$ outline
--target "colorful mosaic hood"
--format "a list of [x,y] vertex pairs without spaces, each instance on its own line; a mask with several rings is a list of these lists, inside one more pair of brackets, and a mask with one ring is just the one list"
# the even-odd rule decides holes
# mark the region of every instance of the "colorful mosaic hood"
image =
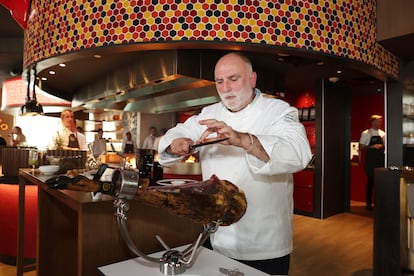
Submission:
[[182,0],[141,1],[129,0],[119,1],[111,0],[33,0],[31,12],[25,36],[25,49],[24,62],[26,66],[47,58],[88,48],[103,47],[112,45],[152,43],[171,43],[177,41],[206,41],[232,44],[236,43],[253,45],[280,46],[288,47],[347,58],[373,66],[394,78],[398,76],[398,59],[376,43],[376,1],[350,0],[339,1],[305,0],[244,1],[226,0],[222,1],[212,0],[197,1],[193,0]]

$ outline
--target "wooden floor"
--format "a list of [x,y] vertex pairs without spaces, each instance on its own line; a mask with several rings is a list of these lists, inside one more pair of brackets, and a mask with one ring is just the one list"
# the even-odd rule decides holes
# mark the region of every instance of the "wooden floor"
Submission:
[[[327,275],[344,276],[372,276],[372,270],[373,226],[372,211],[366,211],[363,203],[359,202],[352,202],[351,213],[342,213],[322,220],[299,215],[295,215],[294,222],[294,248],[291,259],[291,267],[289,275],[294,276],[304,275],[311,276]],[[16,271],[15,267],[0,263],[0,276],[12,276],[16,275]],[[33,271],[24,273],[25,276],[35,276],[36,272]]]
[[295,215],[294,222],[294,248],[291,259],[291,264],[290,275],[294,276],[305,275],[366,276],[372,275],[373,263],[373,212],[365,210],[365,203],[359,202],[352,202],[351,213],[342,213],[322,220]]

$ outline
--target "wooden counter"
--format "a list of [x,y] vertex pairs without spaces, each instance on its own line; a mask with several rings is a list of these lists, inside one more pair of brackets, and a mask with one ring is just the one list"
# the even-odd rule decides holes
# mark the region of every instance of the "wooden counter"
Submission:
[[[17,178],[19,168],[24,168],[29,167],[28,163],[29,149],[24,147],[20,148],[16,147],[0,147],[0,160],[2,167],[2,174],[7,177],[13,177]],[[13,160],[13,162],[9,161]]]
[[392,170],[385,168],[377,168],[375,171],[375,183],[374,230],[373,267],[373,275],[387,276],[404,275],[413,275],[411,268],[412,264],[409,259],[410,254],[409,243],[409,237],[412,238],[412,234],[409,231],[409,212],[407,206],[407,184],[414,185],[414,171],[400,170]]
[[[18,178],[20,168],[25,168],[29,167],[28,161],[29,153],[31,147],[8,147],[0,146],[0,159],[1,171],[0,175],[3,174],[7,178],[13,180]],[[48,163],[45,156],[70,157],[78,157],[75,162],[77,168],[84,168],[87,156],[87,151],[81,150],[47,150],[43,159],[39,158],[39,165],[49,164]]]
[[[38,185],[38,215],[37,256],[36,263],[37,275],[98,275],[97,267],[105,265],[134,257],[126,247],[119,233],[114,215],[113,198],[105,195],[102,201],[93,201],[90,193],[79,192],[66,190],[52,190],[47,188],[44,182],[48,177],[41,175],[37,171],[33,174],[31,169],[19,169],[19,183],[22,187],[26,181]],[[156,252],[163,249],[154,236],[160,235],[170,247],[179,246],[193,241],[201,231],[201,226],[193,223],[189,220],[178,218],[161,209],[144,205],[136,201],[131,201],[127,222],[132,240],[140,250],[146,253]],[[21,215],[19,209],[19,216],[24,216],[24,211]],[[19,223],[19,233],[22,228]]]

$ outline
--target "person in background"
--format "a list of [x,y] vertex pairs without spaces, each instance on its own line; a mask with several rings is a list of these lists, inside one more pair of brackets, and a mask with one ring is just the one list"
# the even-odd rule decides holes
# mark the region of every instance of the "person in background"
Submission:
[[130,131],[128,131],[127,133],[126,131],[125,137],[122,144],[122,153],[135,153],[136,149],[136,145],[134,141],[132,139],[132,135]]
[[155,127],[153,126],[151,126],[149,130],[150,132],[150,133],[144,140],[142,148],[145,149],[153,149],[154,142],[157,134],[157,131]]
[[228,226],[220,226],[216,232],[211,235],[211,245],[215,251],[272,275],[288,275],[293,234],[293,173],[304,169],[312,157],[304,126],[299,122],[297,109],[282,100],[264,96],[256,87],[257,74],[253,70],[250,60],[242,54],[233,52],[225,55],[217,62],[214,72],[216,86],[221,102],[203,108],[200,114],[191,117],[170,130],[161,138],[159,146],[159,161],[161,165],[168,165],[191,153],[191,145],[209,138],[214,139],[227,138],[228,140],[198,148],[202,170],[202,176],[205,181],[214,174],[221,179],[230,181],[244,191],[247,199],[246,214],[237,222]]
[[74,113],[69,109],[67,109],[61,112],[61,124],[53,138],[53,142],[55,147],[60,147],[64,149],[74,149],[87,150],[86,137],[81,133],[77,131],[74,117]]
[[366,210],[373,210],[372,202],[374,185],[374,172],[375,168],[384,167],[385,157],[384,150],[385,152],[385,132],[379,128],[382,126],[382,115],[372,115],[370,118],[371,127],[363,131],[360,138],[359,145],[359,150],[366,150],[365,158],[365,162],[364,167],[367,178],[366,189]]
[[98,128],[98,132],[93,143],[92,148],[95,159],[96,158],[107,152],[107,146],[106,142],[107,142],[105,138],[103,138],[103,131],[101,128],[99,130]]
[[11,132],[10,146],[19,146],[25,144],[26,140],[26,138],[24,134],[22,133],[22,129],[18,126],[14,126]]
[[7,146],[7,144],[6,140],[2,137],[0,135],[0,146]]
[[160,136],[156,137],[153,144],[153,149],[158,152],[158,148],[159,142],[162,136],[165,135],[166,131],[167,133],[167,129],[165,128],[161,128],[160,132],[161,132]]

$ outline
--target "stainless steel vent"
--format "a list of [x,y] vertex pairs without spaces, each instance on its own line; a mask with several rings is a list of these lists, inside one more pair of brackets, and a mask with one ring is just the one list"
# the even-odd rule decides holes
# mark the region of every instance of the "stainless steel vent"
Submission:
[[122,67],[111,70],[103,76],[77,91],[73,98],[72,104],[74,108],[81,106],[86,109],[121,110],[134,112],[161,113],[191,109],[219,101],[213,80],[214,65],[216,58],[199,51],[164,51],[144,52],[130,63]]

